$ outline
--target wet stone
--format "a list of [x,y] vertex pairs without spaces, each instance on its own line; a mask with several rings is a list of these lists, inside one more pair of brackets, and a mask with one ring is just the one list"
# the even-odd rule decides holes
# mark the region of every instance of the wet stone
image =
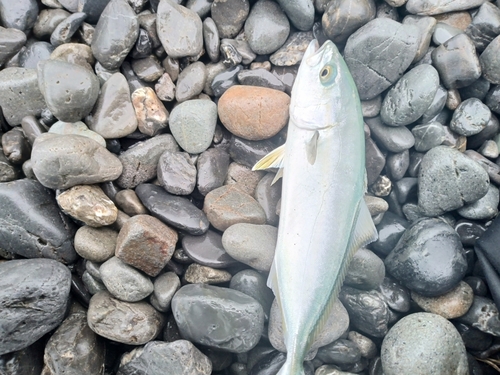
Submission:
[[480,61],[482,69],[483,77],[493,84],[500,84],[500,75],[498,71],[500,67],[500,60],[498,57],[500,50],[500,38],[496,37],[486,48],[480,56]]
[[197,284],[217,284],[224,283],[230,281],[231,277],[230,273],[224,270],[217,269],[195,263],[191,263],[187,268],[184,275],[184,279],[186,283]]
[[[456,150],[445,146],[439,146],[432,149],[425,154],[420,167],[419,178],[419,187],[418,196],[419,206],[427,216],[436,216],[448,211],[451,211],[481,198],[487,193],[489,184],[489,179],[486,172],[480,165]],[[440,195],[435,193],[440,191]]]
[[27,32],[34,26],[39,9],[37,2],[34,0],[21,0],[16,2],[14,6],[9,0],[0,0],[0,19],[3,26],[8,28],[12,28]]
[[95,185],[79,185],[71,188],[63,192],[57,196],[57,201],[63,212],[72,217],[92,227],[98,227],[110,225],[116,221],[117,217],[117,209],[113,202],[105,195],[101,188]]
[[344,50],[345,60],[352,74],[362,100],[367,100],[375,97],[397,81],[412,62],[416,54],[420,37],[417,26],[403,25],[389,19],[374,19],[356,31],[349,39]]
[[157,12],[157,19],[156,23],[158,36],[169,57],[176,58],[191,56],[196,56],[201,52],[203,45],[202,22],[197,13],[185,7],[166,0],[160,0]]
[[115,73],[102,85],[100,94],[93,111],[93,116],[90,128],[107,139],[120,138],[129,135],[137,129],[137,118],[131,101],[130,90],[125,77],[120,73]]
[[411,131],[407,127],[401,126],[389,126],[385,124],[380,116],[365,119],[366,124],[369,126],[372,136],[378,143],[389,151],[397,153],[397,152],[401,152],[410,148],[414,145],[415,139]]
[[472,21],[466,28],[465,32],[473,41],[478,51],[483,51],[487,46],[500,32],[500,11],[498,7],[488,2],[484,2],[480,7],[472,19]]
[[60,121],[56,121],[50,128],[48,133],[54,134],[67,135],[80,135],[92,139],[101,145],[101,146],[106,147],[106,142],[102,136],[95,132],[90,130],[83,122],[79,121],[73,123]]
[[176,228],[184,231],[190,234],[196,235],[200,235],[206,232],[209,226],[209,222],[205,213],[198,208],[186,198],[169,194],[162,187],[152,184],[142,184],[136,187],[136,193],[139,198],[152,215],[164,222]]
[[388,307],[394,311],[404,313],[409,311],[411,302],[410,293],[407,288],[404,287],[400,284],[394,280],[388,277],[385,277],[383,283],[377,288],[380,298],[386,303]]
[[82,257],[93,262],[103,262],[114,256],[116,245],[116,240],[118,233],[109,228],[96,228],[89,226],[82,226],[77,231],[74,238],[74,244],[76,252]]
[[409,156],[409,152],[410,151],[406,150],[399,153],[395,153],[388,155],[386,162],[387,173],[392,180],[396,181],[404,177],[409,167],[410,160]]
[[314,21],[314,6],[312,1],[308,0],[301,0],[294,3],[287,2],[289,1],[278,0],[278,2],[282,9],[283,9],[293,25],[298,29],[302,31],[306,31],[311,29]]
[[396,246],[385,259],[386,270],[404,285],[413,291],[427,297],[435,297],[448,292],[458,285],[467,270],[467,263],[464,251],[458,235],[449,225],[440,219],[430,218],[415,222],[406,230]]
[[[240,65],[237,65],[220,72],[214,71],[215,74],[210,85],[211,90],[213,95],[218,97],[222,95],[231,87],[237,84],[237,74],[244,68]],[[210,81],[209,77],[207,77],[207,81]],[[205,88],[205,92],[207,91]]]
[[312,40],[313,36],[312,32],[308,31],[309,32],[294,32],[290,34],[288,38],[282,46],[270,56],[270,61],[273,65],[278,66],[292,66],[300,63],[305,52],[309,44]]
[[18,127],[10,130],[3,134],[1,138],[1,147],[4,154],[7,158],[12,164],[21,164],[28,160],[31,152],[31,148],[20,127]]
[[343,366],[348,365],[353,365],[361,359],[361,355],[360,351],[354,342],[347,339],[338,339],[332,343],[323,347],[318,350],[317,358],[326,363],[339,365]]
[[195,166],[188,153],[182,152],[177,152],[165,151],[159,159],[157,176],[161,186],[163,186],[168,193],[176,195],[188,195],[192,193],[196,184],[196,177],[197,171]]
[[458,1],[451,3],[445,1],[437,0],[408,0],[406,7],[407,11],[413,14],[422,15],[437,15],[439,14],[457,11],[466,10],[480,6],[485,0]]
[[255,189],[265,172],[263,171],[252,171],[250,167],[245,166],[234,162],[229,165],[227,176],[224,185],[232,185],[236,186],[244,192],[249,195],[254,196]]
[[14,165],[12,165],[10,161],[6,158],[2,150],[0,148],[0,182],[8,182],[16,180],[18,177],[20,172],[19,168]]
[[99,18],[93,36],[91,46],[95,58],[101,63],[104,68],[112,70],[118,68],[122,63],[127,55],[132,49],[136,41],[139,34],[139,23],[136,15],[126,0],[111,0],[106,7]]
[[433,100],[419,121],[422,123],[427,123],[432,120],[442,111],[446,104],[447,100],[448,92],[443,86],[439,85]]
[[176,100],[180,103],[195,97],[201,93],[205,85],[207,77],[207,72],[205,66],[202,62],[197,61],[189,65],[184,69],[180,73],[177,80],[176,85],[176,89],[175,94]]
[[160,100],[153,89],[149,87],[143,87],[136,89],[131,95],[133,107],[134,107],[138,122],[138,128],[140,132],[149,136],[154,136],[163,128],[167,127],[167,122],[169,118],[169,114],[163,103]]
[[166,151],[178,151],[178,147],[172,135],[168,134],[162,134],[147,140],[137,143],[126,151],[120,154],[119,158],[124,167],[123,172],[116,182],[122,188],[134,188],[140,184],[155,177],[157,173],[158,162],[162,154]]
[[182,336],[196,343],[237,353],[245,352],[253,348],[260,338],[263,329],[264,319],[264,313],[262,308],[256,300],[242,293],[235,290],[205,285],[186,285],[177,292],[172,301],[172,310]]
[[57,26],[52,33],[50,37],[50,41],[52,45],[56,47],[69,42],[78,29],[82,24],[87,17],[87,14],[82,12],[78,12],[72,14],[62,21]]
[[148,296],[153,292],[153,284],[149,278],[141,273],[136,269],[126,264],[116,257],[112,257],[101,265],[99,269],[102,281],[109,292],[115,297],[123,301],[130,302],[134,302],[142,300]]
[[230,256],[223,247],[222,236],[216,232],[209,229],[205,234],[199,235],[187,235],[182,238],[182,244],[185,254],[191,259],[199,264],[214,268],[227,268],[237,263],[237,261]]
[[488,140],[483,143],[483,144],[478,150],[478,152],[482,154],[484,156],[490,159],[495,159],[499,156],[500,152],[499,151],[498,144],[493,140]]
[[208,55],[210,59],[210,61],[215,62],[219,61],[220,51],[219,52],[220,45],[219,32],[217,26],[212,18],[206,17],[203,21],[203,35],[205,48]]
[[246,269],[235,274],[231,279],[230,288],[244,293],[257,300],[263,308],[265,314],[266,320],[269,319],[271,306],[274,299],[274,295],[271,290],[267,286],[265,277],[260,273],[254,270]]
[[415,313],[403,318],[393,326],[382,343],[381,356],[384,374],[391,375],[406,373],[438,373],[442,374],[449,373],[464,375],[469,373],[465,348],[459,333],[449,321],[437,315],[428,313]]
[[32,344],[44,335],[60,325],[64,318],[69,300],[71,281],[71,275],[69,269],[62,264],[54,260],[44,259],[22,259],[0,263],[0,306],[2,310],[2,325],[0,329],[0,354],[8,353],[23,349]]
[[181,286],[181,282],[178,276],[173,272],[167,272],[157,277],[154,283],[154,288],[153,293],[150,298],[151,304],[158,310],[162,312],[167,312],[170,308],[171,299],[176,292]]
[[285,91],[285,86],[278,78],[268,71],[264,69],[260,68],[261,69],[247,70],[243,70],[239,72],[237,76],[239,81],[241,85],[252,86],[256,86],[268,88],[281,91]]
[[161,65],[157,58],[153,56],[149,56],[147,57],[133,60],[131,64],[132,68],[138,77],[142,80],[146,82],[154,82],[161,77],[164,72],[164,69]]
[[363,117],[376,117],[380,113],[381,105],[382,101],[381,96],[376,96],[375,98],[368,100],[361,101],[361,106]]
[[[114,341],[130,345],[141,345],[146,343],[153,339],[160,333],[164,317],[146,302],[137,302],[133,303],[121,301],[112,297],[108,292],[99,292],[91,298],[88,311],[88,323],[90,328],[99,335]],[[142,324],[136,324],[139,320]]]
[[223,0],[214,0],[211,7],[211,14],[219,32],[221,38],[234,38],[242,28],[244,23],[248,16],[250,8],[249,0],[231,0],[227,1]]
[[357,289],[366,290],[376,289],[383,282],[385,275],[385,267],[383,261],[371,251],[361,247],[354,255],[349,265],[344,283]]
[[178,340],[173,342],[152,341],[141,347],[124,354],[120,362],[120,366],[118,372],[123,375],[142,374],[155,375],[159,375],[167,373],[174,373],[180,375],[192,375],[196,374],[203,375],[210,375],[212,370],[212,362],[190,342],[186,340]]
[[423,17],[419,16],[407,15],[402,22],[404,24],[413,25],[419,28],[420,34],[421,36],[419,46],[415,57],[414,62],[418,61],[424,56],[428,49],[437,23],[436,19],[432,17]]
[[44,98],[40,91],[38,84],[37,72],[33,69],[17,68],[5,68],[0,73],[0,91],[3,93],[0,96],[0,103],[5,119],[9,125],[14,126],[19,125],[24,117],[29,115],[40,116],[41,112],[46,106]]
[[274,179],[275,175],[274,173],[268,173],[260,180],[255,189],[254,193],[254,197],[264,210],[266,217],[266,224],[274,225],[278,225],[279,218],[276,212],[276,208],[279,200],[281,196],[281,183],[279,181],[272,185],[271,184]]
[[377,353],[377,347],[373,341],[367,337],[355,331],[350,331],[348,335],[348,339],[356,345],[360,352],[362,357],[370,359],[376,357]]
[[[153,52],[151,39],[149,33],[140,27],[138,37],[131,53],[131,56],[136,59],[143,59],[148,57]],[[146,71],[155,74],[158,73],[153,64],[146,64],[145,67]],[[154,68],[152,69],[148,71],[149,68]],[[139,23],[141,25],[140,20]]]
[[468,220],[459,220],[456,224],[454,229],[458,234],[463,245],[468,246],[473,246],[476,242],[483,234],[486,230],[486,228],[478,223],[472,222]]
[[33,33],[36,38],[41,39],[45,39],[50,36],[55,29],[59,23],[66,19],[71,14],[65,10],[61,9],[44,9],[41,10],[35,23],[33,29]]
[[48,60],[54,50],[54,46],[49,43],[42,41],[38,41],[32,43],[25,48],[21,49],[18,55],[18,63],[20,67],[32,69],[36,69],[39,61]]
[[498,310],[493,301],[488,298],[478,296],[474,296],[473,304],[466,314],[459,318],[458,319],[459,322],[467,324],[483,332],[498,336],[500,335],[500,322]]
[[486,195],[473,203],[466,205],[456,211],[463,217],[467,219],[478,220],[488,220],[494,218],[498,213],[499,196],[499,192],[498,188],[491,184],[490,184]]
[[366,157],[367,182],[369,186],[370,185],[375,182],[378,177],[382,171],[385,165],[386,161],[384,154],[380,150],[374,141],[371,138],[365,139]]
[[98,183],[116,179],[122,173],[122,165],[116,157],[92,139],[78,135],[60,135],[45,133],[36,138],[33,148],[31,158],[33,165],[33,170],[38,180],[46,187],[63,189],[77,185]]
[[[265,213],[256,200],[249,195],[241,191],[238,187],[229,185],[230,186],[223,186],[212,191],[206,195],[203,210],[206,214],[211,224],[217,229],[223,231],[232,225],[237,223],[264,224],[266,220]],[[233,207],[239,207],[238,211],[234,211]]]
[[116,193],[114,200],[118,208],[123,210],[127,215],[132,216],[143,214],[148,214],[149,212],[139,199],[134,191],[130,189],[125,189]]
[[159,220],[149,215],[136,215],[127,220],[121,229],[118,235],[115,253],[117,258],[129,265],[138,269],[153,277],[159,274],[172,257],[178,237],[177,233]]
[[172,101],[175,97],[175,91],[176,87],[168,73],[164,73],[158,80],[155,86],[155,91],[159,99],[163,101]]
[[197,161],[197,168],[198,172],[197,177],[197,189],[202,195],[206,195],[211,191],[222,186],[226,178],[228,171],[230,159],[229,155],[225,150],[218,148],[211,148],[201,153]]
[[213,139],[217,118],[217,107],[211,100],[198,99],[193,100],[189,100],[178,105],[172,110],[169,122],[170,130],[178,143],[182,149],[189,153],[196,154],[203,152],[209,147]]
[[8,28],[0,27],[0,43],[2,44],[2,48],[0,52],[0,65],[2,65],[19,52],[24,44],[26,43],[27,38],[25,33],[20,30],[13,28]]
[[491,117],[491,110],[477,98],[471,98],[462,102],[454,112],[449,128],[460,135],[469,136],[477,134],[485,128]]
[[415,150],[421,152],[425,152],[435,147],[440,145],[444,140],[445,136],[445,131],[443,125],[438,122],[431,122],[429,123],[423,124],[413,127],[411,131],[415,138]]
[[435,45],[440,45],[444,43],[453,37],[463,32],[462,30],[458,28],[443,22],[437,22],[432,38]]

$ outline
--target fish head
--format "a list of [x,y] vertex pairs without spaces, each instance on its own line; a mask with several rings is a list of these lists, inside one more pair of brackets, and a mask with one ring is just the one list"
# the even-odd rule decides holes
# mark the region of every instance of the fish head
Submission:
[[303,129],[316,130],[329,129],[339,125],[345,113],[341,113],[340,109],[358,106],[360,111],[360,103],[357,89],[347,66],[342,56],[333,42],[328,39],[320,48],[317,40],[312,40],[304,55],[292,89],[290,108],[290,118],[293,124]]

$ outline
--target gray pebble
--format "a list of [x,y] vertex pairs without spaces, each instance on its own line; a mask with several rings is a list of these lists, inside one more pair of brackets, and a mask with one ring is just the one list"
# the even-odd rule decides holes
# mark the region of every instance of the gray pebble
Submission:
[[[237,39],[221,39],[221,53],[225,56],[223,61],[226,65],[231,66],[241,63],[245,65],[251,64],[255,59],[257,55],[253,51],[250,46],[246,39],[235,38]],[[233,53],[235,52],[235,56],[238,60],[238,61],[232,58],[228,55],[225,54],[230,52]],[[239,61],[240,56],[242,61]],[[228,51],[226,47],[230,49]],[[229,59],[230,61],[225,61]]]
[[21,49],[18,55],[19,60],[18,63],[20,67],[32,69],[36,69],[38,62],[46,60],[50,58],[51,54],[54,50],[54,46],[49,43],[42,41],[38,41],[28,45],[26,48]]
[[420,123],[427,123],[441,112],[445,106],[447,101],[448,92],[443,86],[439,85],[433,100],[429,106],[420,119]]
[[167,272],[157,277],[154,282],[154,289],[150,299],[151,304],[158,310],[163,312],[167,312],[170,308],[171,300],[176,292],[181,286],[181,282],[178,276],[173,272]]
[[309,31],[305,32],[294,32],[290,34],[288,38],[283,45],[275,52],[270,56],[270,62],[277,66],[292,66],[300,63],[307,47],[314,37],[312,32]]
[[233,38],[237,36],[249,14],[250,5],[248,0],[214,0],[211,7],[211,14],[219,32],[220,38]]
[[403,286],[398,282],[388,277],[385,277],[383,282],[377,290],[379,293],[379,295],[391,310],[398,312],[406,313],[410,310],[411,302],[410,293],[408,289]]
[[13,3],[9,0],[0,0],[0,18],[2,26],[9,28],[14,28],[19,30],[28,32],[34,25],[36,21],[39,8],[36,0],[20,0]]
[[347,285],[363,290],[368,290],[375,289],[380,286],[384,279],[385,275],[385,267],[383,261],[371,251],[361,247],[354,255],[349,265],[344,283]]
[[438,122],[432,122],[423,124],[413,127],[411,131],[415,138],[415,150],[421,152],[425,152],[439,145],[444,141],[445,137],[445,130],[443,126]]
[[165,151],[161,156],[158,163],[157,175],[160,183],[169,193],[177,195],[188,195],[192,193],[195,187],[197,170],[188,153],[182,152]]
[[225,250],[222,243],[222,236],[216,232],[209,229],[207,232],[201,235],[187,235],[183,237],[182,242],[183,249],[185,253],[189,258],[191,260],[203,265],[214,268],[226,268],[231,266],[237,264],[237,261],[229,256]]
[[355,343],[360,352],[363,357],[370,359],[376,357],[378,349],[376,345],[372,340],[365,336],[355,331],[350,331],[348,335],[348,339],[354,343]]
[[[8,160],[0,148],[0,182],[8,182],[16,180],[18,178],[20,171],[18,167],[14,165]],[[31,164],[29,160],[23,164],[23,166],[27,163]],[[28,175],[24,174],[28,177]]]
[[361,101],[361,105],[363,117],[375,117],[379,115],[381,107],[382,101],[381,96],[379,95],[372,99],[368,100]]
[[220,148],[211,148],[201,153],[197,161],[197,167],[198,171],[197,178],[197,187],[199,192],[204,195],[217,188],[222,186],[226,178],[228,171],[230,159],[229,154],[224,150]]
[[191,263],[187,268],[184,274],[184,283],[199,284],[219,284],[229,282],[232,276],[228,271],[217,269],[210,267],[201,265],[196,263]]
[[314,21],[314,8],[312,0],[300,0],[292,3],[288,1],[278,0],[279,4],[286,14],[294,26],[298,29],[302,31],[306,31],[311,29]]
[[369,186],[375,182],[385,166],[386,160],[384,155],[373,140],[369,138],[365,140],[366,156],[367,183]]
[[472,21],[466,28],[465,33],[471,38],[479,52],[483,51],[492,40],[497,36],[500,31],[500,8],[489,2],[484,2],[480,7],[475,15],[473,16]]
[[444,43],[453,37],[463,32],[463,30],[443,22],[438,22],[435,28],[432,39],[435,45],[440,45]]
[[500,53],[500,37],[497,37],[490,42],[484,51],[479,58],[481,65],[483,77],[493,84],[500,84],[500,58],[498,57]]
[[77,231],[74,238],[74,243],[75,249],[80,256],[93,262],[103,262],[114,256],[116,245],[116,241],[118,234],[116,231],[106,227],[96,228],[88,226],[82,226]]
[[60,22],[61,22],[69,16],[70,16],[70,13],[62,9],[44,9],[40,11],[40,12],[33,28],[33,32],[34,36],[38,39],[44,39],[50,36]]
[[408,0],[406,4],[406,10],[410,13],[418,15],[434,15],[456,11],[466,10],[480,6],[485,0],[460,0],[451,2],[444,0]]
[[467,219],[480,220],[488,220],[493,218],[498,214],[499,194],[499,189],[490,183],[488,191],[485,196],[481,198],[473,203],[466,205],[456,211],[463,217]]
[[257,201],[263,209],[266,215],[266,223],[272,225],[277,225],[279,220],[276,210],[278,202],[281,196],[281,182],[279,181],[272,185],[275,175],[274,173],[269,173],[261,178],[256,187],[254,192],[254,196]]
[[325,363],[334,364],[342,367],[352,365],[361,360],[361,353],[355,343],[347,339],[342,338],[337,340],[330,344],[320,348],[316,357],[317,358]]
[[211,9],[212,1],[210,0],[188,0],[186,4],[186,7],[196,12],[200,17],[201,18],[205,18],[210,13]]
[[137,196],[134,190],[129,189],[125,189],[115,193],[114,200],[118,208],[124,211],[127,215],[132,216],[144,214],[148,214],[149,211],[146,208],[141,202]]
[[207,77],[207,72],[205,66],[202,62],[194,62],[181,71],[177,79],[175,95],[176,99],[179,103],[195,97],[201,93],[205,85]]
[[285,91],[285,86],[276,76],[264,69],[259,69],[247,70],[243,70],[239,72],[237,76],[239,82],[243,85],[258,86],[265,87],[281,91]]
[[50,37],[50,41],[52,45],[56,47],[65,43],[70,43],[71,39],[75,33],[83,23],[86,18],[87,18],[87,14],[82,12],[78,12],[72,14],[57,25]]
[[488,140],[483,143],[483,144],[478,150],[478,152],[482,154],[484,156],[490,159],[496,159],[499,155],[499,151],[498,144],[494,141],[496,140]]
[[163,101],[172,101],[175,97],[175,91],[176,87],[168,73],[164,73],[158,80],[155,86],[155,91],[159,99]]
[[1,137],[1,148],[3,149],[3,153],[12,164],[16,164],[18,165],[23,163],[30,158],[31,151],[31,147],[28,142],[21,127],[16,127],[4,133]]
[[90,130],[83,122],[79,121],[73,123],[69,122],[57,121],[50,128],[48,133],[52,134],[67,135],[77,135],[84,136],[91,139],[95,141],[102,146],[106,148],[106,142],[103,137],[99,134],[95,132]]
[[389,151],[394,152],[401,152],[410,148],[414,145],[415,139],[411,131],[407,128],[403,126],[389,126],[385,124],[380,116],[365,119],[366,124],[369,126],[372,136],[382,146]]
[[21,31],[14,28],[5,28],[0,26],[0,41],[2,48],[0,51],[0,65],[2,65],[6,62],[12,57],[18,53],[26,42],[27,38],[25,33]]
[[477,134],[485,128],[491,117],[491,110],[477,98],[471,98],[462,102],[454,112],[450,125],[450,129],[460,135],[469,136]]
[[204,43],[207,53],[209,57],[212,62],[217,62],[219,59],[220,50],[219,52],[220,44],[219,32],[217,26],[212,18],[208,17],[203,20],[203,31]]
[[151,55],[144,58],[134,59],[131,64],[132,68],[138,77],[142,80],[146,82],[154,82],[158,80],[162,75],[164,73],[164,69],[156,57]]
[[500,336],[500,322],[498,309],[492,299],[475,295],[474,298],[473,304],[466,314],[457,319],[459,322],[464,323],[481,331],[496,336]]
[[265,277],[260,273],[251,269],[246,269],[235,274],[232,278],[229,286],[230,288],[244,293],[257,300],[262,306],[267,320],[269,319],[271,307],[274,299],[274,294],[267,286]]
[[94,24],[97,23],[103,11],[109,2],[111,0],[79,0],[77,7],[78,12],[83,12],[87,14],[87,22]]
[[408,169],[410,161],[409,155],[409,151],[406,150],[399,153],[394,153],[387,156],[386,162],[386,166],[388,174],[392,180],[396,181],[404,177]]
[[437,23],[436,19],[432,17],[425,17],[419,16],[407,15],[402,22],[403,24],[412,25],[418,27],[421,36],[420,41],[414,61],[415,62],[420,60],[424,56],[428,49],[430,44],[433,33]]

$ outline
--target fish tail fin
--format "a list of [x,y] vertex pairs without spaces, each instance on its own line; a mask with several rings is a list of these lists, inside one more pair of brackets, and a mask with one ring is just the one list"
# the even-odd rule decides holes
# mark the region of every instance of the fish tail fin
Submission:
[[303,365],[303,361],[299,356],[295,355],[290,355],[290,353],[287,357],[286,361],[282,367],[281,368],[277,375],[305,375],[304,367]]

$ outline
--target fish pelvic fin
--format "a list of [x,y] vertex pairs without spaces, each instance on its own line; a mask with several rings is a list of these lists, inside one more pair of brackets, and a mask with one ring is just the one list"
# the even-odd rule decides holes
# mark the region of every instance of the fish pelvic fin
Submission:
[[268,169],[269,168],[277,168],[278,170],[271,184],[272,185],[278,181],[283,175],[284,158],[285,150],[285,143],[271,152],[262,158],[253,166],[252,171]]
[[286,361],[279,371],[277,375],[305,375],[305,373],[303,363],[303,359],[299,358],[299,356],[292,354],[294,353],[288,353]]

